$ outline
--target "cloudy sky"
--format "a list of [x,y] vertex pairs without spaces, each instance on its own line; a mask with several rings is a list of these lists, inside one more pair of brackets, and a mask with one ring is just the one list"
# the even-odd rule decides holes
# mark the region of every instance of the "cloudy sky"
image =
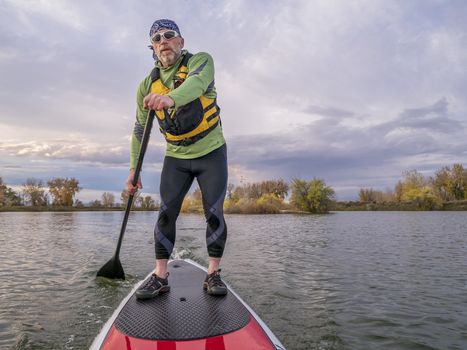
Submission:
[[[322,178],[336,190],[339,199],[355,199],[360,187],[393,188],[403,171],[416,169],[429,176],[442,166],[467,162],[467,1],[404,0],[398,1],[374,0],[220,1],[128,1],[2,0],[0,5],[0,176],[9,186],[19,186],[29,177],[47,180],[53,177],[76,177],[84,189],[79,196],[83,200],[98,199],[103,191],[121,191],[128,172],[130,132],[134,123],[136,86],[153,67],[151,52],[147,49],[149,28],[156,18],[171,18],[177,22],[185,39],[185,46],[190,52],[207,51],[215,58],[216,83],[229,156],[231,182],[235,184],[271,179]],[[165,147],[162,137],[155,128],[144,167],[143,182],[145,192],[156,195]]]

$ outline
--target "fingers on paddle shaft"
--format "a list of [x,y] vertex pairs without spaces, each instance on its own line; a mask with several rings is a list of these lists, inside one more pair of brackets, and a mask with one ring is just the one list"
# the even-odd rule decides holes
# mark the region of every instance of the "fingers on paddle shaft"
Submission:
[[144,108],[148,109],[157,110],[162,110],[166,108],[169,108],[174,106],[174,100],[170,97],[165,95],[161,95],[154,93],[149,93],[143,100],[143,104]]
[[131,169],[126,182],[126,190],[128,194],[133,194],[140,189],[142,189],[142,185],[141,176],[139,176],[137,181],[135,181],[135,173],[134,169]]

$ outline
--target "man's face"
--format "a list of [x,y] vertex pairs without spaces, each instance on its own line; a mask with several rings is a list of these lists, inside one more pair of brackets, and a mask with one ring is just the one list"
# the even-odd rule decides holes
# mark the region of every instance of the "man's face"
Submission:
[[155,33],[160,35],[160,42],[153,42],[152,45],[159,59],[164,67],[170,66],[174,64],[180,56],[182,48],[184,47],[184,40],[182,37],[178,36],[168,40],[164,37],[163,33],[171,30],[163,29]]

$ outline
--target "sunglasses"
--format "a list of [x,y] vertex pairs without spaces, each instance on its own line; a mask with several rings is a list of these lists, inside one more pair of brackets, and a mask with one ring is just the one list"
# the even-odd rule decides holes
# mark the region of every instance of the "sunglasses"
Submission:
[[162,39],[162,37],[166,40],[170,40],[176,37],[181,36],[175,31],[173,30],[169,30],[162,33],[156,33],[151,37],[151,41],[154,43],[160,43]]

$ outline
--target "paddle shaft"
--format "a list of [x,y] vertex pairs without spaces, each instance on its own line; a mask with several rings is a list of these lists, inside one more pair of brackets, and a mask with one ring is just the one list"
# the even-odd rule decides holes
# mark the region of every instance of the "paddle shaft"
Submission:
[[[133,188],[137,186],[138,181],[142,167],[144,157],[148,144],[153,123],[155,115],[155,111],[150,109],[148,116],[146,124],[144,129],[139,152],[138,159],[132,183]],[[130,194],[127,203],[121,229],[119,238],[114,257],[118,259],[123,238],[126,228],[127,223],[131,209],[134,197],[134,194]]]

